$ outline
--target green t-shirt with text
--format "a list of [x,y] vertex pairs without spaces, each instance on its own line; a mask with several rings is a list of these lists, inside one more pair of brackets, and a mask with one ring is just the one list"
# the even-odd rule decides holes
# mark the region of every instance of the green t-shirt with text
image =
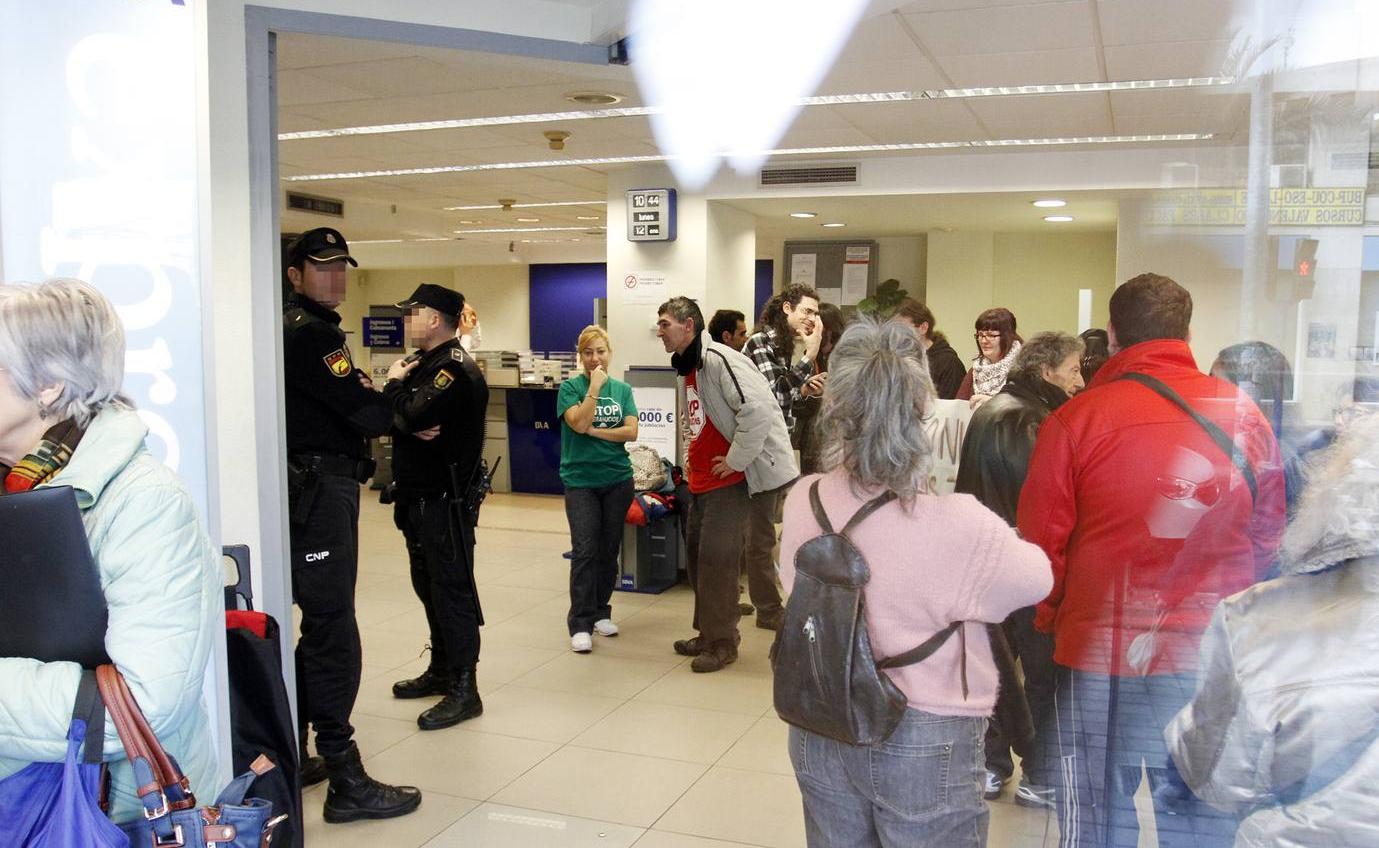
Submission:
[[[587,375],[581,374],[563,382],[559,389],[556,404],[556,414],[560,418],[561,448],[560,476],[566,487],[595,488],[611,485],[632,478],[632,469],[625,443],[604,441],[572,430],[563,418],[567,410],[580,404],[588,393],[590,382]],[[610,376],[601,389],[592,427],[606,429],[621,426],[627,416],[637,417],[631,386]]]

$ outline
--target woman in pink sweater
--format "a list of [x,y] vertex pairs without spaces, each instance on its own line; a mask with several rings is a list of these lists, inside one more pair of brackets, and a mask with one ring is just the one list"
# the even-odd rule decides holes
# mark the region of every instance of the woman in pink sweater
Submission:
[[[818,477],[822,506],[835,527],[840,527],[865,503],[888,490],[899,496],[860,524],[849,536],[869,565],[871,576],[865,590],[865,616],[875,657],[903,654],[955,621],[966,621],[966,640],[952,639],[922,663],[885,671],[907,698],[909,710],[889,739],[874,746],[851,746],[792,726],[789,751],[802,794],[809,848],[841,845],[964,848],[985,846],[988,815],[981,793],[984,771],[982,746],[987,718],[996,701],[998,674],[982,622],[999,622],[1015,610],[1042,600],[1053,586],[1046,556],[970,495],[931,495],[932,443],[922,423],[934,393],[918,340],[909,325],[863,319],[849,326],[830,356],[830,375],[817,422],[825,473]],[[789,591],[795,579],[794,555],[802,544],[822,533],[808,503],[813,476],[800,480],[786,499],[780,561],[782,585]],[[965,640],[968,694],[963,695],[961,665]]]

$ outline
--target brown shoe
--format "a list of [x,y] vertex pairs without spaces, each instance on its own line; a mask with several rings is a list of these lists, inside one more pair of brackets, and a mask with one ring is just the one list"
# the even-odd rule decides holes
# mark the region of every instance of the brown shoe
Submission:
[[682,640],[678,640],[673,643],[673,648],[676,653],[683,656],[697,657],[704,652],[705,646],[700,636],[696,636],[689,639]]
[[696,656],[691,665],[692,672],[700,673],[715,672],[736,661],[738,657],[738,648],[730,642],[725,640],[715,641],[708,649]]
[[751,603],[739,602],[739,611],[740,615],[745,616],[751,615],[756,610]]
[[756,627],[771,631],[778,631],[783,621],[784,615],[784,608],[778,608],[773,611],[758,611],[756,617]]

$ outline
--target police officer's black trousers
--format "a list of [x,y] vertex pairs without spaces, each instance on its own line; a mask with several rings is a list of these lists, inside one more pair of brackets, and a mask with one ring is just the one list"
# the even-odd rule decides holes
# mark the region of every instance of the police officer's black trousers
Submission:
[[316,732],[316,752],[327,757],[347,751],[353,735],[350,717],[360,686],[362,652],[354,605],[358,552],[359,484],[352,478],[322,474],[305,522],[290,525],[293,596],[303,615],[296,651],[299,727],[303,732],[307,721]]
[[474,595],[468,563],[473,561],[472,535],[465,533],[457,540],[451,517],[451,502],[444,498],[420,499],[399,495],[394,508],[395,523],[404,535],[410,563],[413,588],[423,605],[429,627],[432,656],[431,669],[449,675],[475,667],[479,659],[480,639],[477,600]]

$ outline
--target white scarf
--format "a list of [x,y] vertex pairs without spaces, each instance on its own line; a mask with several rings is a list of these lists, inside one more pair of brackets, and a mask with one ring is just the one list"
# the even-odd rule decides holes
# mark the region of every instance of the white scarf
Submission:
[[994,395],[999,393],[1007,381],[1009,371],[1022,344],[1016,339],[1012,344],[1006,356],[996,363],[988,363],[980,353],[973,363],[973,394]]

